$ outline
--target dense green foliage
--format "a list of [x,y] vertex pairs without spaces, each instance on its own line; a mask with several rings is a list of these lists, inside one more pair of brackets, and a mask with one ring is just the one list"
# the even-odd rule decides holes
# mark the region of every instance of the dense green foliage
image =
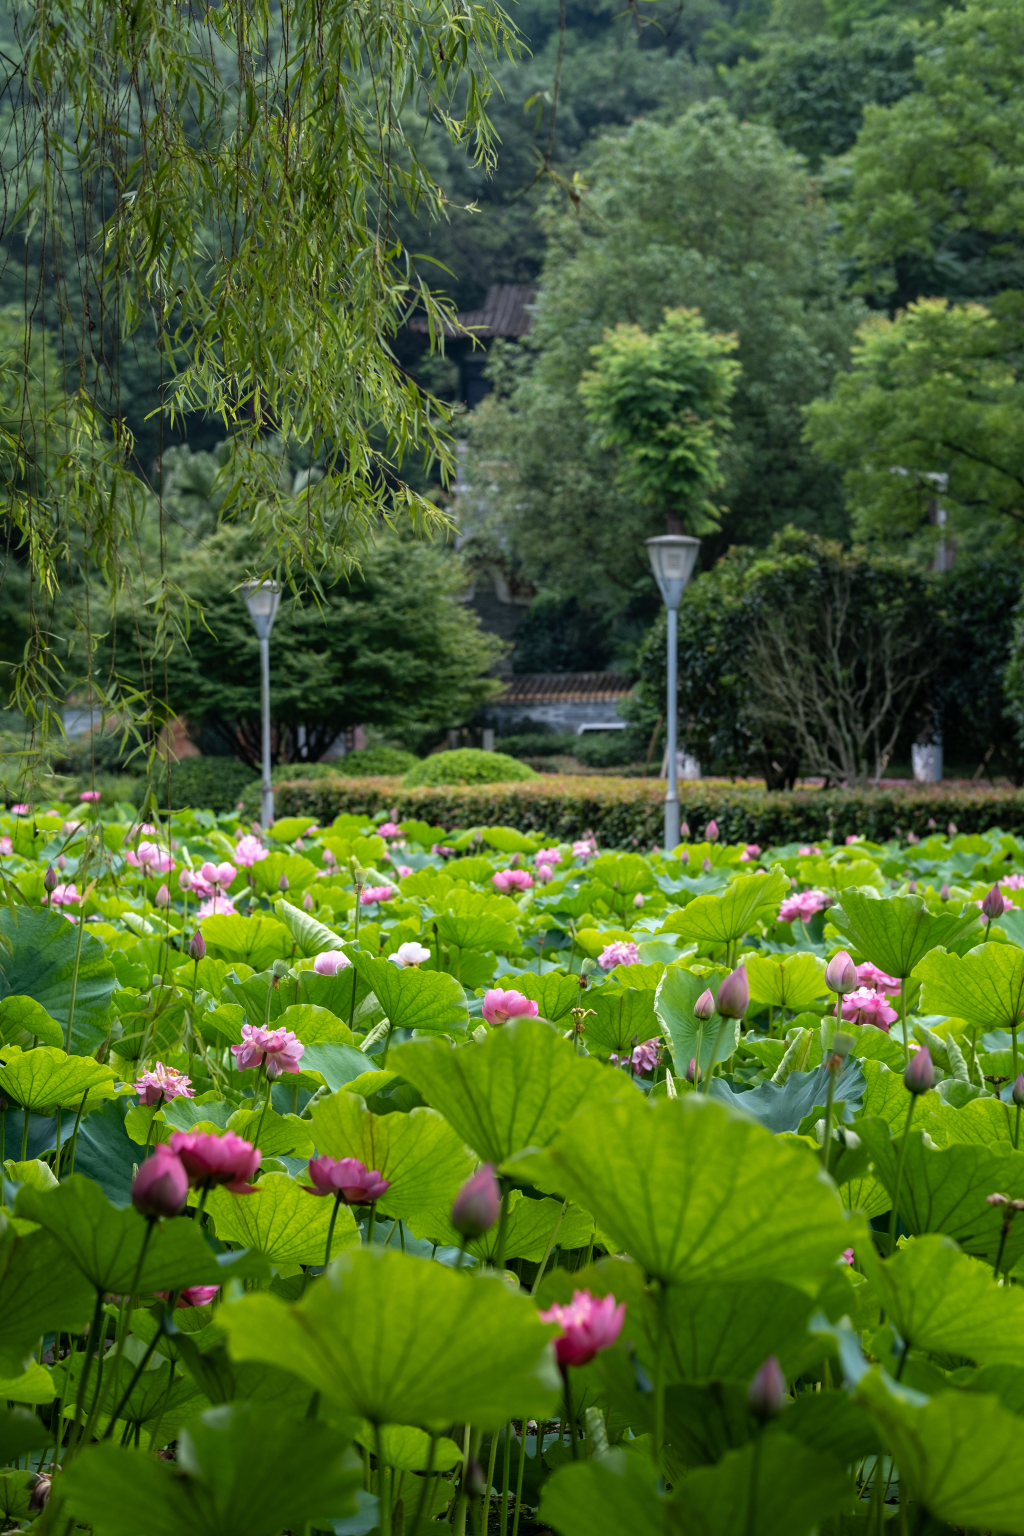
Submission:
[[522,763],[500,752],[487,752],[470,748],[460,748],[433,754],[417,763],[406,772],[403,778],[403,786],[409,787],[424,785],[505,783],[524,781],[534,777],[533,771]]

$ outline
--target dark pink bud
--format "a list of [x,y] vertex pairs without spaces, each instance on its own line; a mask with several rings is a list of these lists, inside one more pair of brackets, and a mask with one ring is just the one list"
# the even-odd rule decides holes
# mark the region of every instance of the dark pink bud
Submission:
[[491,1229],[498,1220],[501,1204],[501,1193],[492,1165],[486,1164],[464,1182],[454,1200],[451,1212],[452,1224],[457,1232],[466,1239],[478,1238]]
[[45,890],[49,893],[55,889],[58,883],[58,874],[50,864],[45,872],[43,881]]
[[944,882],[940,889],[940,898],[943,902],[947,902],[950,898],[950,886]]
[[705,875],[711,873],[713,868],[710,858],[705,855],[702,861],[702,871]]
[[1004,901],[998,885],[994,885],[986,894],[981,904],[981,909],[984,915],[990,920],[1002,916],[1004,911]]
[[206,947],[204,938],[201,930],[197,929],[190,942],[189,947],[189,955],[194,961],[198,961],[204,958],[206,954]]
[[1013,1102],[1018,1108],[1024,1107],[1024,1073],[1019,1073],[1012,1086],[1011,1094]]
[[719,988],[717,999],[717,1011],[723,1018],[742,1018],[749,1004],[749,986],[745,966],[740,965],[725,978]]
[[154,1153],[140,1166],[133,1179],[131,1197],[134,1208],[146,1217],[172,1217],[178,1215],[185,1206],[189,1187],[189,1176],[179,1157],[160,1144]]
[[695,1058],[691,1058],[686,1071],[686,1078],[688,1082],[693,1083],[700,1080],[702,1077],[701,1069],[697,1066]]
[[705,831],[705,840],[709,842],[714,842],[718,840],[719,836],[719,830],[716,821],[712,818],[707,825]]
[[787,1396],[787,1383],[778,1361],[775,1356],[769,1356],[752,1379],[748,1387],[747,1396],[748,1407],[757,1418],[766,1421],[780,1414]]
[[282,874],[278,883],[278,887],[281,892],[286,892],[289,888],[289,882],[286,875]]
[[680,830],[680,836],[681,840],[689,840],[691,833],[687,822],[685,820],[681,823]]
[[934,1066],[928,1049],[923,1047],[918,1049],[911,1059],[904,1072],[905,1087],[914,1095],[923,1095],[933,1088],[935,1079]]
[[855,991],[860,984],[856,966],[848,952],[840,950],[829,960],[825,973],[826,984],[831,991],[840,994],[844,994]]
[[709,1020],[715,1013],[715,1002],[711,989],[706,989],[698,998],[694,1005],[693,1011],[696,1019],[701,1022]]

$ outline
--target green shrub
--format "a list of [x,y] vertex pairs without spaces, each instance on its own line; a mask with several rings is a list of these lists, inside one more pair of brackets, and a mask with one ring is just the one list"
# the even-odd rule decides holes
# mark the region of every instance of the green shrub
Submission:
[[[172,765],[169,778],[170,806],[175,810],[189,807],[222,812],[233,810],[249,789],[254,789],[257,809],[259,804],[259,780],[251,768],[239,760],[225,757],[200,756],[181,759]],[[134,798],[136,804],[142,805],[151,788],[159,807],[168,804],[168,778],[166,770],[158,767],[151,779],[137,781]]]
[[[337,777],[280,786],[275,797],[278,815],[312,815],[323,826],[342,813],[372,816],[382,811],[398,820],[416,818],[450,829],[499,824],[560,839],[572,839],[592,829],[602,847],[649,847],[662,842],[665,783],[649,779],[539,775],[532,782],[502,785],[401,787],[385,779],[347,780]],[[723,840],[755,842],[763,847],[788,843],[840,841],[853,834],[878,842],[911,831],[922,837],[953,822],[962,834],[994,828],[1024,834],[1024,793],[989,789],[955,791],[941,785],[900,790],[767,792],[749,787],[702,781],[680,786],[681,812],[696,838],[714,817]],[[258,790],[246,798],[247,814],[258,811]]]
[[492,784],[530,780],[536,777],[534,771],[515,759],[501,753],[465,748],[435,754],[417,763],[403,776],[403,787],[426,785]]
[[384,746],[375,746],[356,750],[328,765],[321,765],[346,778],[391,775],[400,776],[414,769],[419,761],[414,754],[400,749]]
[[574,753],[578,738],[572,733],[538,732],[533,733],[527,732],[496,738],[495,747],[498,752],[515,758],[544,757]]
[[573,751],[579,762],[587,767],[600,768],[625,766],[634,759],[634,747],[628,731],[589,733],[574,739]]

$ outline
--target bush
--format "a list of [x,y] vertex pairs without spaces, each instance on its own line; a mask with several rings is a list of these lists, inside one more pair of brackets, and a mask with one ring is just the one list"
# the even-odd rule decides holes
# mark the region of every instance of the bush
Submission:
[[[592,830],[603,848],[649,847],[662,842],[665,783],[649,779],[595,778],[543,775],[526,784],[397,787],[386,779],[346,780],[339,777],[281,785],[276,794],[277,815],[310,815],[324,826],[340,814],[374,815],[381,810],[396,819],[417,818],[449,829],[498,824],[569,840]],[[723,840],[753,842],[765,847],[789,843],[841,841],[853,834],[878,842],[911,832],[922,837],[953,822],[961,833],[981,832],[996,826],[1007,832],[1024,833],[1024,793],[983,788],[957,791],[941,786],[897,790],[769,792],[748,787],[702,781],[680,786],[681,812],[696,839],[711,818],[716,820]],[[258,811],[258,788],[245,798],[247,814]]]
[[[189,807],[222,812],[233,810],[248,789],[254,790],[257,811],[259,806],[259,780],[254,780],[253,770],[240,760],[225,757],[200,756],[183,759],[171,765],[169,780],[170,808],[177,810]],[[151,779],[138,781],[134,797],[136,804],[142,805],[151,789],[158,807],[168,804],[168,777],[164,769],[157,767]]]
[[406,773],[403,779],[403,788],[421,785],[509,783],[536,778],[534,771],[515,759],[501,753],[465,748],[435,754],[417,764]]
[[577,742],[576,736],[572,732],[556,733],[538,731],[519,733],[495,739],[495,751],[516,758],[546,757],[573,753]]
[[272,769],[272,783],[323,778],[338,775],[345,777],[361,777],[391,775],[400,776],[415,766],[418,760],[414,754],[401,749],[384,746],[374,746],[347,753],[344,757],[327,762],[280,764]]
[[587,767],[598,768],[623,767],[634,760],[634,747],[630,731],[590,733],[575,738],[573,751],[579,762]]

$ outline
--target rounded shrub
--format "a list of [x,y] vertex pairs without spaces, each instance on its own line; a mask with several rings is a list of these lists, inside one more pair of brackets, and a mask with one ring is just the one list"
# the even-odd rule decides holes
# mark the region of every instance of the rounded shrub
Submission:
[[[218,813],[234,810],[246,790],[259,782],[259,774],[239,759],[211,756],[198,756],[182,759],[172,765],[170,775],[170,803],[172,809],[207,809]],[[158,768],[152,779],[137,781],[134,797],[136,804],[141,805],[151,788],[159,805],[167,805],[167,778],[164,768]]]
[[525,764],[501,753],[465,748],[435,754],[419,762],[406,773],[402,781],[404,786],[455,784],[482,784],[516,782],[537,778],[537,774]]
[[378,746],[354,750],[329,764],[331,771],[346,777],[367,777],[372,776],[403,775],[414,769],[419,761],[414,754],[404,750],[385,746]]

